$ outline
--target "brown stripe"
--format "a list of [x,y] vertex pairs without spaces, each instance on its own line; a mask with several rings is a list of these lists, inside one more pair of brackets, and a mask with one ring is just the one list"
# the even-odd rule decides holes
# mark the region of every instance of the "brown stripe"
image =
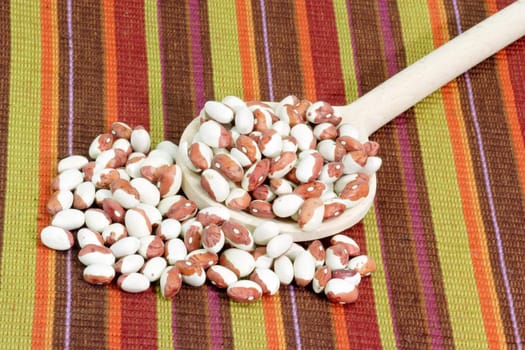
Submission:
[[[452,327],[449,316],[445,293],[439,292],[444,290],[441,267],[439,260],[436,238],[431,215],[421,215],[421,220],[423,227],[423,234],[425,242],[426,255],[428,259],[437,311],[439,317],[440,325],[430,325],[434,328],[439,327],[441,332],[441,338],[445,347],[451,349],[454,345],[454,341]],[[420,144],[418,138],[417,124],[413,108],[404,113],[404,119],[408,133],[414,174],[414,178],[422,180],[416,182],[418,201],[421,213],[431,213],[430,203],[426,185],[425,179],[424,164],[420,150]],[[397,4],[389,2],[389,10],[392,29],[391,30],[396,50],[396,59],[399,71],[407,66],[405,50],[404,50],[400,16],[399,15]]]
[[206,1],[199,1],[200,28],[201,32],[201,46],[202,54],[203,70],[204,78],[205,100],[212,100],[214,99],[212,58],[211,51],[211,40],[209,35],[208,10]]
[[[304,93],[300,60],[300,52],[297,43],[297,31],[295,25],[295,14],[294,7],[292,2],[270,0],[265,2],[266,25],[268,37],[268,43],[270,51],[270,59],[272,79],[273,95],[274,100],[278,101],[291,94],[303,97]],[[271,98],[269,89],[268,76],[268,70],[264,48],[264,38],[261,5],[260,1],[252,1],[252,8],[254,15],[254,20],[255,42],[260,44],[256,47],[260,87],[261,95],[261,99],[266,101]]]
[[[73,111],[74,115],[73,136],[73,154],[86,154],[91,142],[96,135],[104,132],[104,89],[103,60],[101,10],[98,2],[79,2],[75,1],[72,8],[73,56]],[[76,254],[72,253],[71,283],[72,287],[71,308],[71,348],[75,349],[90,346],[94,348],[103,348],[106,343],[105,334],[98,331],[98,327],[104,327],[106,319],[106,302],[107,288],[94,287],[86,284],[81,277],[84,267],[76,258]],[[83,317],[74,317],[81,314]]]
[[[64,252],[57,252],[55,260],[55,278],[54,282],[55,286],[54,306],[53,327],[53,349],[61,349],[65,347],[66,321],[67,295],[68,292],[67,287],[67,271],[66,267],[68,258],[68,253]],[[76,256],[76,251],[71,251],[72,261],[74,256]]]
[[[504,120],[504,112],[498,104],[502,97],[498,90],[493,87],[500,86],[494,68],[494,60],[491,58],[469,71],[477,116],[483,140],[486,159],[491,181],[498,179],[516,179],[515,172],[515,167],[510,167],[508,155],[503,150],[513,147],[507,143],[512,139],[508,135],[506,140],[501,137],[508,134],[507,126],[505,122],[498,123],[498,133],[493,133],[495,117]],[[489,253],[500,309],[500,317],[502,321],[506,339],[510,341],[514,340],[512,321],[510,316],[509,301],[506,296],[506,290],[502,275],[502,268],[499,258],[495,227],[491,218],[491,210],[482,165],[483,159],[478,146],[475,123],[469,103],[469,98],[467,85],[464,75],[458,78],[458,84],[464,120],[468,137],[470,151],[474,168],[474,173],[485,232],[489,249]],[[475,9],[481,7],[476,1],[469,4],[465,3],[458,4],[461,18],[461,23],[464,30],[486,17],[483,8],[483,14]],[[506,199],[495,207],[497,211],[508,208],[508,213],[516,213],[514,206],[518,207],[519,216],[514,215],[513,220],[519,220],[523,215],[521,208],[521,198],[517,201],[505,203]],[[501,236],[505,245],[505,236],[508,243],[512,242],[512,249],[506,249],[505,254],[512,253],[513,248],[517,252],[523,252],[517,248],[522,245],[515,238],[515,232],[505,232],[501,231]],[[453,37],[458,34],[455,21],[449,21],[449,31]],[[450,6],[446,7],[448,18],[455,18],[454,9]],[[486,91],[491,91],[498,96],[487,99]],[[512,275],[520,274],[521,266],[512,271]],[[501,230],[502,220],[501,214],[496,217]],[[511,272],[510,268],[514,264],[507,264],[507,272]],[[509,263],[509,256],[505,255],[505,262]],[[496,189],[493,182],[491,186],[492,192]],[[496,205],[496,193],[494,193],[494,204]],[[511,191],[506,190],[504,194],[509,195]],[[491,154],[497,149],[497,155]]]
[[309,289],[294,287],[297,313],[302,347],[306,349],[330,349],[335,347],[334,333],[331,310],[326,298],[318,296]]
[[[260,99],[263,101],[269,101],[270,97],[268,79],[268,72],[264,44],[263,24],[262,21],[261,2],[258,0],[252,0],[252,14],[254,34],[254,42],[259,44],[255,44],[255,48],[257,63],[257,69],[259,76],[259,83]],[[278,72],[273,73],[278,75]]]
[[295,336],[295,330],[293,314],[292,309],[292,304],[291,297],[289,291],[289,287],[281,286],[279,291],[281,306],[281,316],[283,321],[284,335],[287,349],[293,349],[297,348]]
[[[59,159],[63,158],[68,155],[68,138],[69,116],[69,81],[68,83],[69,75],[68,30],[67,13],[67,1],[62,1],[57,3],[58,23],[58,28],[59,34],[58,38],[59,48],[59,97],[58,101],[59,112],[57,149],[57,153]],[[82,152],[84,155],[86,152]]]
[[[396,130],[394,124],[390,123],[374,134],[374,139],[382,146],[381,155],[383,162],[376,198],[377,202],[377,211],[381,221],[384,243],[384,264],[388,264],[392,308],[395,321],[399,344],[403,347],[407,347],[411,344],[418,344],[422,347],[430,347],[429,339],[422,339],[420,335],[422,331],[428,332],[428,325],[426,321],[424,303],[419,276],[413,273],[417,268],[413,238],[405,187],[403,181],[403,173]],[[370,37],[382,38],[377,22],[369,19],[378,17],[377,8],[368,4],[352,4],[350,11],[353,26],[360,29],[355,30],[353,40],[357,64],[359,68],[361,93],[364,93],[378,85],[387,78],[384,59],[378,60],[384,56],[381,40],[370,40]],[[412,277],[407,279],[408,274]]]
[[[0,33],[2,45],[2,50],[0,50],[0,158],[1,162],[0,169],[0,227],[4,227],[4,217],[5,195],[6,181],[7,159],[8,122],[9,114],[9,94],[10,66],[10,57],[11,53],[10,48],[10,4],[7,0],[0,2]],[[3,228],[0,233],[0,252],[2,252],[3,240]],[[0,265],[1,263],[2,254],[0,254]]]
[[166,123],[165,127],[167,139],[178,140],[184,128],[191,120],[194,116],[193,82],[192,68],[190,56],[189,38],[190,40],[187,6],[174,1],[164,1],[160,3],[160,19],[162,36],[161,49],[163,53],[164,86],[163,90],[166,115]]
[[[59,97],[58,101],[59,105],[58,126],[57,155],[59,159],[68,155],[68,135],[69,113],[69,103],[68,82],[69,72],[68,49],[68,33],[67,10],[67,1],[57,2],[59,41]],[[55,263],[55,294],[54,298],[55,302],[53,320],[53,348],[59,349],[64,348],[64,340],[66,319],[67,283],[65,276],[67,276],[67,253],[57,252]],[[71,251],[71,257],[76,256],[77,250],[75,249]]]
[[104,60],[101,14],[100,2],[80,2],[74,1],[72,10],[73,30],[73,58],[74,72],[73,85],[74,89],[73,96],[73,111],[74,115],[73,134],[73,154],[86,154],[92,140],[99,134],[109,131],[105,130],[104,113]]
[[[381,45],[381,34],[376,21],[371,18],[379,18],[375,7],[368,3],[348,3],[348,11],[351,18],[353,30],[352,36],[353,42],[353,50],[356,56],[356,61],[355,63],[358,68],[357,79],[360,84],[360,95],[364,94],[384,81],[386,77],[385,68],[384,56]],[[377,38],[375,41],[369,38]]]
[[[301,55],[298,40],[294,6],[293,2],[287,2],[275,0],[266,1],[265,10],[266,14],[272,76],[273,92],[274,99],[278,101],[291,94],[293,94],[299,97],[303,97],[304,93],[301,63],[300,59]],[[267,79],[266,76],[261,75],[260,80]],[[256,42],[263,43],[263,41],[257,41]]]
[[[519,311],[525,307],[525,294],[523,290],[523,282],[525,278],[523,253],[525,249],[525,240],[516,237],[516,227],[525,227],[525,214],[522,195],[519,184],[519,176],[514,156],[511,133],[506,118],[503,97],[500,89],[493,89],[500,84],[495,60],[491,58],[470,71],[471,82],[481,136],[483,143],[497,223],[503,247],[504,259],[514,305],[517,323],[521,326],[520,333],[521,340],[525,338],[525,313]],[[483,12],[471,11],[474,6],[479,6],[476,2],[470,1],[472,7],[461,13],[462,22],[465,22],[465,30],[470,23],[476,23],[488,16]],[[493,258],[497,257],[496,237],[489,237]],[[512,342],[516,340],[510,328],[505,326],[506,332],[510,333],[508,339]],[[493,272],[501,277],[499,268]],[[485,217],[490,218],[490,211],[486,211]],[[483,184],[485,179],[479,177],[479,183]],[[486,223],[492,226],[492,220]]]
[[[406,349],[415,342],[426,341],[419,337],[423,329],[428,329],[425,314],[424,302],[418,275],[413,272],[418,270],[414,250],[414,246],[406,196],[406,188],[402,182],[402,171],[399,156],[397,134],[393,125],[387,125],[375,134],[374,138],[382,147],[381,156],[383,163],[381,171],[381,179],[378,183],[376,198],[378,216],[380,217],[383,237],[383,263],[388,266],[388,277],[392,307],[392,316],[395,322],[399,345]],[[430,347],[430,343],[426,343],[423,347]]]
[[186,348],[192,345],[198,345],[198,347],[204,349],[210,347],[209,330],[209,319],[207,307],[206,287],[194,288],[185,285],[174,300],[176,304],[175,309],[176,314],[175,318],[177,323],[176,327],[177,343],[178,348]]

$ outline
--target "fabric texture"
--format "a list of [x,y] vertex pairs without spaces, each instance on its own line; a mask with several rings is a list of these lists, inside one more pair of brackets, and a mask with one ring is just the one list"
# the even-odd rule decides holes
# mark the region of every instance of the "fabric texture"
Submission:
[[525,256],[525,39],[520,40],[454,80],[373,134],[370,139],[379,142],[383,164],[378,173],[378,188],[374,205],[362,222],[347,231],[378,264],[377,272],[362,281],[357,303],[336,306],[310,290],[294,286],[282,287],[277,295],[246,306],[229,301],[225,293],[209,285],[199,288],[186,287],[172,300],[164,299],[155,287],[138,296],[122,292],[116,287],[91,286],[84,282],[76,248],[66,252],[53,252],[39,243],[38,234],[51,221],[45,210],[58,160],[69,154],[86,154],[92,139],[118,120],[148,128],[155,144],[166,138],[177,143],[186,124],[200,111],[205,101],[235,95],[247,100],[279,100],[290,94],[340,105],[347,104],[437,47],[509,4],[511,0],[383,0],[289,1],[251,0],[220,1],[43,0],[39,1],[0,1],[0,349],[307,349],[521,349],[525,340]]

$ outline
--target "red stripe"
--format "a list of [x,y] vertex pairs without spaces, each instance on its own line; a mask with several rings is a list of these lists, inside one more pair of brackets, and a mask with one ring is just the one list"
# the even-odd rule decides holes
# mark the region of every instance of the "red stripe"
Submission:
[[318,2],[314,0],[307,0],[306,4],[312,52],[312,60],[316,85],[317,99],[328,101],[335,105],[340,105],[345,103],[343,74],[341,68],[340,54],[337,29],[335,24],[334,9],[331,3],[326,2],[324,6],[319,6]]
[[156,295],[154,287],[149,290],[143,293],[133,294],[122,292],[121,323],[121,349],[125,350],[130,349],[158,349],[156,301]]
[[[142,125],[149,129],[149,112],[147,66],[145,34],[144,11],[143,3],[126,0],[115,1],[115,35],[117,62],[117,79],[118,109],[119,119],[133,126]],[[156,296],[153,289],[147,292],[137,295],[122,293],[121,300],[121,345],[122,349],[140,348],[144,349],[157,348],[157,325]]]
[[[317,6],[315,1],[308,0],[306,4],[312,52],[312,60],[318,100],[325,100],[335,105],[341,105],[345,103],[343,74],[341,68],[340,54],[337,29],[335,25],[334,10],[332,6]],[[351,349],[359,349],[363,343],[372,348],[377,348],[381,347],[372,287],[369,281],[365,280],[360,287],[360,296],[357,303],[345,306],[345,317],[347,325],[348,341]],[[359,224],[348,231],[351,236],[358,241],[363,251],[366,252],[363,225]]]
[[117,73],[118,105],[119,120],[123,121],[133,126],[142,125],[146,128],[149,128],[149,111],[147,66],[145,33],[144,12],[143,3],[127,0],[115,1],[115,31],[117,50]]
[[[360,349],[365,343],[368,349],[377,349],[381,348],[380,335],[377,320],[376,308],[375,303],[372,285],[369,277],[364,277],[359,286],[359,297],[356,303],[345,306],[345,314],[348,327],[348,336],[351,349]],[[344,232],[355,240],[360,247],[362,254],[366,254],[367,251],[364,227],[361,222]]]
[[525,83],[524,85],[525,77],[525,66],[522,64],[525,53],[525,39],[522,39],[506,49],[507,58],[509,67],[512,67],[510,74],[511,81],[516,103],[516,107],[521,128],[522,137],[525,145]]

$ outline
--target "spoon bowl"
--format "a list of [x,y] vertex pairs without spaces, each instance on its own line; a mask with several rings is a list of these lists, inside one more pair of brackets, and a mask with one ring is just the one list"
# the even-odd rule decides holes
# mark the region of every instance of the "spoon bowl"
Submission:
[[[409,66],[349,105],[333,107],[343,118],[342,123],[349,123],[359,131],[361,142],[367,141],[369,136],[378,129],[447,83],[505,47],[525,35],[525,0],[518,0],[450,41]],[[271,219],[279,225],[281,231],[291,234],[295,241],[307,241],[322,238],[336,234],[354,225],[363,219],[373,203],[376,192],[377,179],[375,174],[369,178],[369,193],[354,206],[337,217],[324,221],[318,229],[311,231],[303,231],[292,219]],[[245,212],[231,210],[210,198],[200,185],[200,174],[194,172],[186,166],[179,147],[177,161],[183,172],[182,188],[188,198],[194,201],[199,208],[211,206],[222,206],[229,211],[232,219],[252,229],[257,226],[264,220]],[[187,127],[181,136],[179,144],[191,143],[199,127],[199,119],[195,118]],[[275,105],[274,101],[267,103]]]
[[[221,206],[227,209],[230,213],[231,219],[241,223],[252,229],[260,225],[263,221],[272,220],[278,224],[281,232],[285,232],[291,234],[295,241],[305,241],[323,238],[342,231],[358,223],[365,215],[372,205],[376,190],[376,178],[375,174],[370,177],[369,182],[369,191],[368,195],[360,200],[358,204],[344,212],[339,216],[326,221],[317,230],[309,231],[304,231],[292,219],[264,219],[256,217],[246,212],[241,211],[231,210],[222,204],[217,202],[210,198],[206,192],[202,188],[200,182],[200,174],[193,171],[187,167],[180,154],[181,151],[179,147],[179,157],[176,163],[182,168],[183,174],[182,187],[185,195],[196,203],[199,208],[203,208],[211,206]],[[180,139],[180,145],[184,142],[190,143],[197,132],[200,124],[197,117],[187,126]]]

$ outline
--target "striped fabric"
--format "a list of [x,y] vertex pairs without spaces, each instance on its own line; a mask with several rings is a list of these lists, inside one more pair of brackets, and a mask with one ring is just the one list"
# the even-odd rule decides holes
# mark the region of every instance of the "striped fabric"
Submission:
[[374,206],[363,221],[348,231],[378,264],[378,272],[361,283],[358,303],[344,306],[331,304],[308,289],[282,287],[278,295],[250,305],[237,305],[213,287],[185,288],[172,300],[163,299],[155,288],[141,295],[126,294],[113,287],[93,287],[82,281],[82,269],[75,250],[57,253],[44,248],[37,238],[39,230],[50,222],[45,209],[58,159],[69,154],[86,154],[91,140],[117,120],[149,128],[155,143],[167,138],[176,142],[186,125],[206,101],[234,94],[246,100],[279,100],[289,94],[341,105],[352,101],[406,66],[511,2],[507,0],[322,0],[135,1],[127,0],[72,1],[0,1],[0,349],[380,349],[506,349],[521,349],[525,341],[525,95],[525,39],[520,40],[441,89],[371,136],[381,145],[383,165],[378,175],[378,191]]

